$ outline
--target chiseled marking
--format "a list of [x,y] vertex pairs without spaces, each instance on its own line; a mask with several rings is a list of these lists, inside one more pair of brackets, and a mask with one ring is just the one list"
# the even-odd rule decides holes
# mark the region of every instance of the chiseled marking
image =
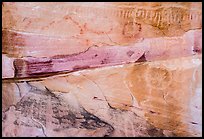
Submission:
[[145,18],[145,9],[142,9],[142,13],[141,17],[144,18]]
[[154,13],[153,9],[152,11],[151,9],[149,13],[150,15],[149,19],[152,20],[153,20]]
[[182,21],[184,14],[182,13],[180,13],[180,17],[179,18],[180,22],[183,22],[183,19]]
[[129,18],[133,16],[132,15],[133,10],[130,10],[128,14],[128,16]]
[[168,16],[167,17],[167,21],[170,25],[171,23],[171,19],[172,9],[168,9],[170,10],[166,11]]
[[137,19],[140,15],[140,9],[135,9],[135,17],[137,17]]
[[156,22],[157,20],[158,12],[155,12],[155,15],[153,21]]
[[158,27],[161,21],[161,11],[160,12],[159,10],[158,15],[157,25]]
[[130,10],[126,10],[126,18],[127,18],[131,17],[129,16],[131,11]]
[[129,15],[130,11],[128,10],[126,10],[126,18],[129,18]]
[[136,10],[135,8],[132,12],[132,16],[134,20],[136,17]]
[[138,12],[139,15],[137,16],[141,18],[142,16],[142,9],[139,9]]
[[125,18],[125,12],[126,12],[123,8],[121,17],[124,18]]
[[141,9],[139,9],[139,16],[140,18],[143,17],[143,10]]
[[123,10],[123,17],[126,18],[127,18],[127,10]]
[[148,16],[150,11],[148,10],[146,10],[145,15],[145,19],[148,19]]
[[123,10],[120,10],[119,18],[120,16],[121,18],[123,14]]
[[192,20],[192,12],[190,12],[189,20]]
[[186,15],[187,14],[183,14],[182,19],[180,20],[185,21]]
[[170,24],[171,24],[172,21],[171,20],[172,9],[167,9],[169,10],[165,10],[164,13],[164,17],[166,20],[165,21]]
[[176,15],[176,23],[179,23],[180,19],[180,14],[182,13],[178,12]]
[[169,23],[169,10],[168,9],[164,9],[161,11],[162,15],[161,13],[161,18],[162,22],[166,22]]
[[160,22],[165,22],[165,18],[167,18],[163,15],[165,15],[165,10],[163,8],[160,12]]
[[[176,22],[177,14],[173,14],[172,16],[173,18],[173,23],[175,23]],[[175,13],[175,11],[173,12]]]
[[127,17],[125,16],[127,11],[123,9],[122,12],[122,17],[125,18]]
[[173,9],[170,15],[171,24],[172,23],[174,23],[174,12]]
[[177,14],[179,13],[173,15],[174,19],[174,23],[177,22],[178,15]]

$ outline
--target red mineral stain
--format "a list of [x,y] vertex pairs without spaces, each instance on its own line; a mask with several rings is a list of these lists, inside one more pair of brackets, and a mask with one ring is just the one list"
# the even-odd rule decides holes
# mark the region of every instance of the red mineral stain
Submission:
[[73,70],[78,70],[87,69],[91,67],[87,65],[83,66],[79,66],[77,65],[73,67]]
[[14,77],[26,77],[27,75],[27,61],[20,59],[15,59],[13,63],[14,69],[15,74]]

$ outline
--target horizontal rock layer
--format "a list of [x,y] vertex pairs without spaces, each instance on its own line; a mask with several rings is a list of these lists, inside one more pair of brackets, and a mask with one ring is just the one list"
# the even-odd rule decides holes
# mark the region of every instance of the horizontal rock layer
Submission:
[[[194,31],[190,31],[186,33],[181,37],[169,37],[163,38],[145,39],[139,43],[129,46],[115,46],[91,47],[84,51],[76,54],[68,55],[57,55],[50,57],[34,57],[30,56],[22,58],[10,58],[6,56],[3,56],[3,65],[7,66],[6,70],[3,70],[3,78],[24,77],[34,77],[47,74],[59,72],[68,72],[78,70],[80,69],[93,68],[104,66],[123,64],[132,62],[149,61],[179,57],[192,55],[201,53],[202,47],[202,35],[201,30],[196,30]],[[33,52],[38,54],[42,53],[48,53],[46,48],[50,48],[50,53],[55,52],[54,50],[60,47],[60,51],[64,51],[63,47],[60,46],[60,41],[53,42],[53,46],[52,47],[52,43],[48,43],[38,36],[35,37],[39,37],[36,41],[39,40],[36,46],[42,45],[43,46],[48,45],[44,49],[36,50],[35,44],[35,39],[31,38],[26,38],[27,41],[32,40],[30,41],[34,42],[30,47]],[[40,40],[44,41],[44,45],[40,44]],[[10,49],[12,45],[8,45]],[[56,48],[51,48],[54,47],[56,43]],[[29,49],[28,46],[24,48]],[[8,42],[5,38],[5,42]]]

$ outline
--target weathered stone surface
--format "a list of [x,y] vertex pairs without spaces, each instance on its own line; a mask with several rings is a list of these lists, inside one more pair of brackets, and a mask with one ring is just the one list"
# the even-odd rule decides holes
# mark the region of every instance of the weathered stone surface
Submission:
[[123,3],[117,2],[106,3],[102,2],[96,3],[83,2],[79,3],[65,3],[2,2],[2,82],[2,133],[4,137],[28,137],[32,136],[53,137],[63,137],[80,136],[92,137],[96,136],[105,137],[123,136],[128,137],[149,137],[202,136],[202,84],[202,67],[202,4],[191,2],[127,2]]
[[[3,70],[3,78],[24,77],[34,77],[42,75],[49,74],[57,72],[69,72],[82,69],[100,67],[113,65],[124,64],[134,62],[150,61],[157,60],[173,58],[179,57],[188,56],[201,53],[202,47],[201,40],[202,42],[202,34],[201,30],[194,30],[186,33],[181,37],[169,37],[163,38],[145,39],[139,43],[134,44],[126,46],[110,46],[96,47],[98,46],[91,47],[84,51],[76,54],[68,55],[57,55],[50,57],[45,57],[47,56],[41,58],[37,57],[32,57],[32,54],[26,57],[22,58],[10,58],[5,54],[3,57],[3,63],[6,67],[7,70]],[[47,54],[47,49],[43,49],[37,50],[35,47],[31,46],[32,49],[35,49],[31,52],[42,53],[39,51],[46,51]],[[50,53],[55,52],[50,44],[48,44]],[[57,47],[61,47],[61,45],[56,44]],[[61,51],[65,51],[64,50],[62,45]],[[9,49],[11,46],[9,44]],[[29,40],[28,38],[25,40]]]
[[[23,87],[27,89],[27,93],[20,99],[13,104],[4,104],[9,108],[4,113],[5,117],[3,121],[3,130],[4,136],[85,136],[201,136],[201,114],[202,110],[201,105],[201,60],[199,56],[160,61],[129,64],[121,66],[109,67],[92,70],[86,70],[53,77],[43,78],[38,81],[25,81],[16,83],[21,91]],[[4,97],[6,97],[13,93],[12,91],[6,91]],[[9,88],[13,86],[12,83],[2,83]],[[31,135],[23,135],[29,130]],[[17,130],[11,133],[8,129]],[[25,128],[27,125],[29,128]]]
[[[62,136],[107,136],[113,131],[113,127],[107,123],[101,120],[97,117],[91,114],[82,108],[77,105],[77,103],[72,100],[72,103],[63,100],[63,98],[59,98],[57,95],[49,94],[50,92],[47,90],[44,91],[31,86],[31,89],[28,94],[21,99],[15,106],[11,106],[7,112],[3,121],[3,136]],[[69,99],[73,98],[71,95]]]
[[[58,4],[52,3],[9,3],[5,2],[2,6],[3,10],[2,24],[3,34],[3,52],[9,54],[15,54],[16,57],[29,56],[36,56],[41,57],[46,56],[78,53],[86,50],[90,47],[95,45],[99,47],[113,45],[126,45],[137,42],[145,38],[166,37],[172,37],[181,36],[187,31],[195,29],[201,29],[202,27],[201,3],[175,3],[171,4],[167,3],[154,3],[144,6],[139,3],[133,3],[128,5],[124,4],[114,3],[63,3]],[[47,49],[52,49],[53,52],[47,53]]]

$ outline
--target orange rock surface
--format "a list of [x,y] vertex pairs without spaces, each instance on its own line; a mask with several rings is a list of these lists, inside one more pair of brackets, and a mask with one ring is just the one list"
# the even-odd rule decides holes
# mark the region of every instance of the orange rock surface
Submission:
[[202,4],[198,2],[112,2],[108,3],[104,2],[93,3],[89,2],[65,2],[61,3],[33,2],[2,2],[2,9],[2,125],[2,136],[7,137],[34,137],[38,136],[47,137],[70,137],[74,136],[89,137],[162,137],[191,136],[198,137],[202,136],[202,63]]

